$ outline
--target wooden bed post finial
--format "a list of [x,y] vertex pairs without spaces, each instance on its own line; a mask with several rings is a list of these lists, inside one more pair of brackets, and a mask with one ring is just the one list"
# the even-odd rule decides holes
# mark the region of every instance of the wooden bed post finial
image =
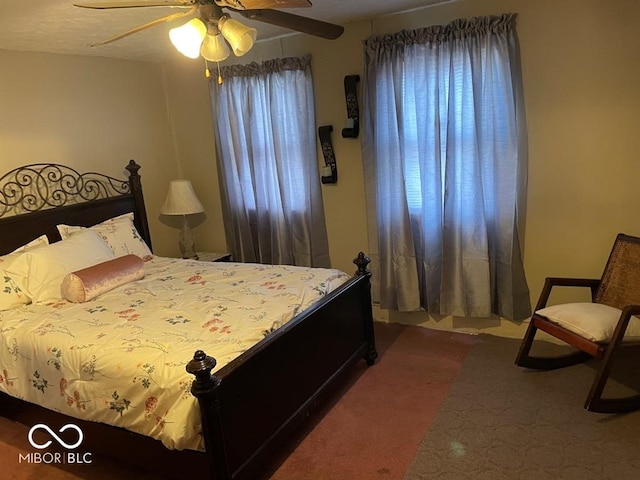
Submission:
[[139,172],[141,166],[131,159],[125,168],[129,173],[129,181],[130,191],[134,198],[135,209],[134,214],[134,223],[139,232],[150,249],[154,251],[151,242],[151,236],[147,218],[141,179]]
[[364,254],[363,252],[359,252],[358,256],[352,261],[357,267],[356,275],[360,276],[370,274],[370,272],[367,267],[371,261],[369,257]]
[[139,176],[138,171],[139,171],[141,167],[132,159],[131,159],[128,164],[125,168],[130,172],[130,176]]
[[187,372],[195,376],[190,392],[197,398],[202,416],[202,424],[205,449],[208,454],[209,471],[216,480],[230,480],[232,476],[228,463],[225,438],[222,421],[221,403],[218,390],[221,384],[220,379],[210,373],[217,364],[215,359],[201,350],[197,350],[194,354],[193,358],[186,366]]
[[361,251],[353,261],[357,268],[355,276],[360,277],[364,277],[365,281],[361,289],[362,312],[365,312],[364,326],[368,345],[366,353],[364,357],[368,365],[373,365],[378,355],[375,344],[375,336],[373,326],[372,297],[371,296],[371,271],[367,268],[372,260]]
[[193,384],[193,388],[200,392],[205,391],[213,387],[217,386],[218,382],[216,377],[210,374],[217,363],[214,357],[208,356],[203,350],[197,350],[194,354],[193,358],[186,366],[187,372],[195,376],[195,380]]

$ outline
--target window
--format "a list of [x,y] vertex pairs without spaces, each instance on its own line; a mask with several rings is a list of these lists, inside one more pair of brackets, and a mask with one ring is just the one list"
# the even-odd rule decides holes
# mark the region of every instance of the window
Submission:
[[222,67],[223,83],[210,82],[220,174],[227,241],[233,256],[241,261],[326,267],[330,265],[318,169],[315,130],[315,116],[311,70],[311,58],[307,57],[271,60],[260,65]]
[[519,230],[525,217],[521,203],[526,185],[526,135],[514,15],[455,20],[451,24],[367,39],[365,43],[365,123],[363,160],[367,182],[369,220],[376,235],[370,239],[374,272],[374,292],[383,307],[409,311],[424,309],[435,314],[486,317],[496,314],[509,318],[526,318],[530,312],[529,295],[522,265]]

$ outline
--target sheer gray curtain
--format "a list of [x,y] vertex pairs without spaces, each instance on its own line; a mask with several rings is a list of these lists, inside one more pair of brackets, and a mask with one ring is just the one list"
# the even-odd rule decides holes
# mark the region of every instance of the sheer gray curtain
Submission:
[[235,258],[242,262],[328,267],[330,263],[318,168],[315,134],[315,116],[310,56],[266,61],[261,64],[239,65],[222,68],[223,84],[211,80],[210,85],[223,200],[223,212],[227,242]]
[[403,311],[426,310],[434,314],[481,317],[497,314],[507,319],[524,319],[530,315],[530,299],[522,262],[522,247],[527,167],[527,148],[518,42],[515,27],[515,15],[455,20],[451,24],[368,38],[365,43],[363,163],[365,169],[374,287],[374,296],[383,307]]

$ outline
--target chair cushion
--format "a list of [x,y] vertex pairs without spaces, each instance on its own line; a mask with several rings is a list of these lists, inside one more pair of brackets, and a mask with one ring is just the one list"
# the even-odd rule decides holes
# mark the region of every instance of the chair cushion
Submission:
[[[619,309],[599,303],[569,303],[547,307],[537,311],[535,313],[562,327],[587,339],[596,342],[609,342],[613,334],[621,313]],[[632,315],[625,334],[624,341],[635,341],[640,340],[640,319]]]

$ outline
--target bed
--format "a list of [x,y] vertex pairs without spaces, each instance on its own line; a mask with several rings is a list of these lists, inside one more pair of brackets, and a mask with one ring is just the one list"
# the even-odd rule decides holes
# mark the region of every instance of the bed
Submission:
[[[126,346],[144,355],[143,343],[156,342],[159,337],[144,336],[144,321],[155,330],[166,323],[170,329],[161,349],[179,350],[179,357],[165,360],[193,380],[190,387],[183,379],[175,382],[197,408],[197,428],[188,425],[193,416],[165,418],[166,407],[154,409],[164,397],[173,397],[169,387],[145,403],[143,416],[159,425],[186,426],[170,439],[116,422],[108,426],[102,418],[73,418],[85,433],[88,448],[111,453],[144,467],[164,459],[163,473],[176,478],[196,472],[217,479],[253,478],[294,429],[298,428],[327,397],[352,365],[364,359],[370,366],[376,359],[367,257],[360,252],[354,261],[358,270],[352,277],[341,278],[341,272],[299,268],[236,264],[218,264],[147,256],[145,275],[97,297],[101,302],[39,302],[15,310],[30,314],[20,319],[11,311],[0,314],[0,345],[15,355],[16,349],[2,339],[3,333],[15,343],[17,328],[40,315],[51,316],[51,323],[41,321],[28,328],[31,333],[49,324],[38,338],[53,335],[49,330],[67,330],[62,337],[75,335],[73,328],[104,328],[97,307],[118,312],[122,321],[115,333],[103,331],[91,338],[113,337],[126,330],[117,349]],[[50,242],[72,239],[120,217],[132,217],[135,232],[150,250],[151,244],[138,165],[132,160],[126,167],[128,178],[122,180],[92,172],[82,173],[61,165],[37,164],[15,169],[0,178],[0,256],[46,236]],[[53,428],[69,422],[68,411],[51,403],[45,410],[23,392],[8,396],[7,383],[12,380],[4,362],[0,385],[0,414],[29,424],[44,419]],[[246,311],[247,322],[256,338],[246,345],[226,340],[216,343],[206,335],[231,327],[223,323],[215,309]],[[195,296],[188,302],[205,328],[195,341],[179,328],[191,317],[177,313],[174,299],[185,296],[183,284],[190,283]],[[103,403],[116,415],[143,401],[132,401],[118,392],[119,373],[109,373],[102,387],[114,396]],[[138,356],[131,367],[139,373],[121,375],[128,385],[158,383],[149,368],[159,366]],[[82,411],[83,395],[69,386],[74,380],[66,376],[56,386],[68,406]],[[270,297],[279,298],[282,304],[290,303],[290,313],[280,312],[278,319],[264,318],[259,308]],[[302,277],[307,285],[304,304],[287,300],[288,290],[295,289]],[[50,346],[39,348],[49,355],[47,362],[62,363],[59,348]],[[43,378],[30,378],[31,390],[44,393]],[[71,236],[60,225],[91,228]],[[197,444],[181,435],[180,431],[195,430]],[[115,372],[125,372],[128,365],[121,360]],[[96,341],[97,348],[109,352],[109,346]],[[86,374],[89,362],[78,359]],[[136,262],[146,255],[134,250]],[[283,279],[289,275],[294,282],[286,286]],[[225,342],[234,344],[229,352],[223,349]],[[242,298],[231,297],[239,287]],[[104,302],[123,302],[120,308]],[[217,297],[232,299],[224,305]],[[259,280],[250,285],[251,277]]]

